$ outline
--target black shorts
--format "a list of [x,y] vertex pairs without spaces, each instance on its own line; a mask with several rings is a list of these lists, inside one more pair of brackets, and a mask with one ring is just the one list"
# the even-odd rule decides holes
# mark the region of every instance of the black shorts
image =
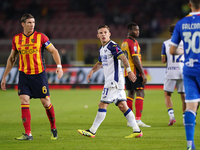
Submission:
[[129,80],[128,76],[125,77],[126,90],[135,90],[144,89],[144,85],[142,83],[143,80],[142,77],[137,77],[137,79],[133,84],[133,82]]
[[21,95],[29,95],[31,99],[32,98],[45,98],[50,95],[49,93],[49,89],[47,77],[46,73],[44,70],[42,73],[33,75],[27,75],[23,72],[20,71],[19,74],[18,90],[18,94]]

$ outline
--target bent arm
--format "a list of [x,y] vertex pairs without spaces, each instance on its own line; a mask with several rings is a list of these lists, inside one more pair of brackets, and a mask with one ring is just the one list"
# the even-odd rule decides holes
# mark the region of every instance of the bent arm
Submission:
[[180,55],[184,54],[184,50],[181,48],[177,48],[176,46],[172,45],[170,47],[170,54],[173,55]]
[[1,85],[2,90],[6,90],[6,78],[9,73],[13,67],[17,59],[18,53],[18,51],[12,49],[10,54],[7,60],[7,64],[2,78]]
[[[133,82],[135,82],[137,78],[134,73],[130,70],[130,66],[128,61],[126,57],[124,56],[126,55],[120,55],[119,58],[122,62],[127,70],[128,73],[128,78]],[[127,68],[128,68],[129,69],[127,69]]]

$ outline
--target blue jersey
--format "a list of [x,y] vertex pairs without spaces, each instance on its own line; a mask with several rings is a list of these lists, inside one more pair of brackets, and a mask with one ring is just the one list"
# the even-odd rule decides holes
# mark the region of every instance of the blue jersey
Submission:
[[171,45],[173,45],[177,47],[181,40],[183,40],[184,46],[184,54],[185,58],[183,70],[183,74],[185,75],[196,76],[200,76],[200,12],[193,12],[191,13],[179,21],[178,22],[176,25],[174,30],[173,33],[171,41],[172,41]]

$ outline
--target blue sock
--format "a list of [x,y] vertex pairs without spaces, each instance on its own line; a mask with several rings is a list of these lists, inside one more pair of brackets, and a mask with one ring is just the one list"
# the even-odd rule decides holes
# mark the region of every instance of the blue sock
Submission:
[[195,147],[194,144],[194,135],[195,123],[196,113],[191,110],[186,110],[185,113],[185,128],[186,134],[187,146],[190,147],[194,148]]

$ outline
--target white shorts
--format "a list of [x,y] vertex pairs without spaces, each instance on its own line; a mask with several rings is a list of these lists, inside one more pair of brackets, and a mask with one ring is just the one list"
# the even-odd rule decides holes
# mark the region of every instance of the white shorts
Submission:
[[113,103],[114,101],[115,105],[119,105],[117,104],[121,101],[126,101],[126,95],[125,90],[121,89],[117,89],[116,87],[111,87],[109,88],[105,88],[103,89],[101,98],[101,102],[108,103]]
[[164,91],[173,93],[176,86],[178,93],[185,93],[185,87],[184,89],[183,79],[165,79],[164,82]]

